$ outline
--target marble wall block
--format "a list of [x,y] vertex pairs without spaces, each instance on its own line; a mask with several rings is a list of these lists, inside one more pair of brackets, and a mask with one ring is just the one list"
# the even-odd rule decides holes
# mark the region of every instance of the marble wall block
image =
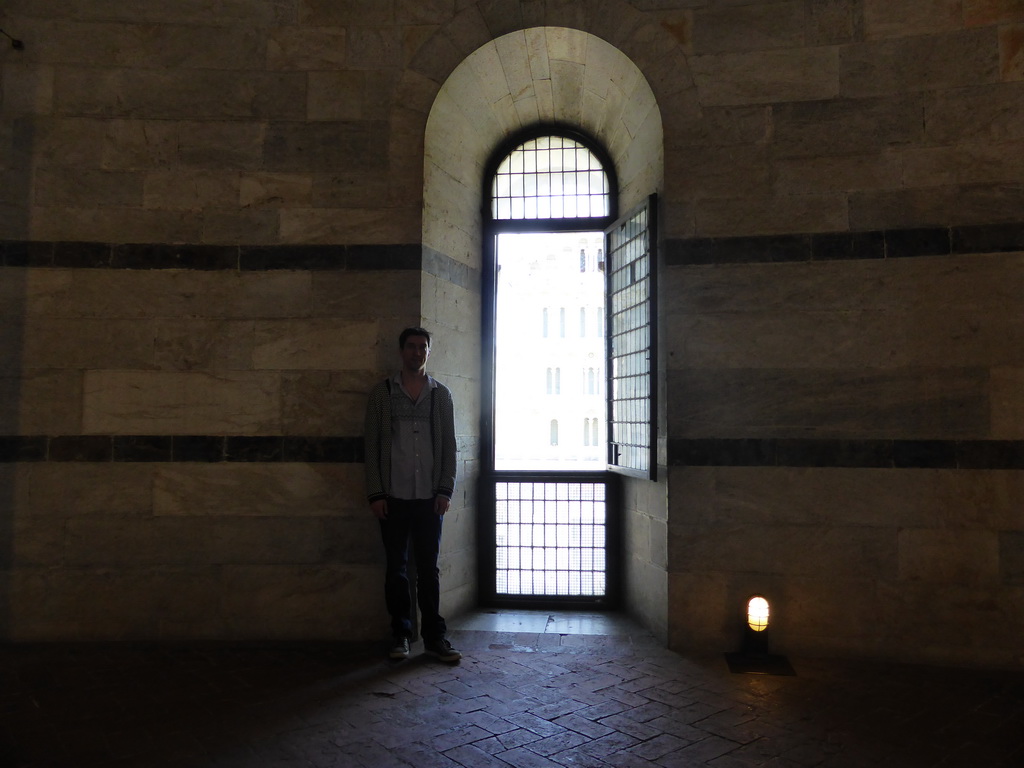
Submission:
[[42,317],[27,319],[24,329],[24,337],[21,350],[24,367],[59,369],[147,368],[153,365],[153,328],[151,323],[110,319],[103,320],[89,318],[71,319]]
[[925,138],[930,143],[952,144],[961,143],[983,143],[987,141],[1005,141],[1024,138],[1024,84],[1015,82],[938,92],[926,95],[925,103]]
[[668,332],[683,340],[681,349],[670,351],[686,367],[755,368],[873,368],[1014,366],[1021,362],[1022,353],[1016,342],[1024,337],[1024,319],[1000,314],[993,315],[973,310],[921,309],[911,312],[796,313],[789,316],[756,312],[669,319]]
[[35,167],[74,166],[93,168],[101,167],[104,145],[109,127],[109,121],[99,117],[93,118],[62,117],[41,115],[25,121],[5,125],[5,147],[21,156],[21,162],[26,164],[30,156]]
[[[81,125],[92,121],[95,125],[83,130],[86,137],[98,129],[102,131],[100,167],[113,170],[139,170],[164,168],[186,158],[182,151],[187,135],[183,124],[168,121],[77,119],[73,118],[62,122]],[[81,137],[84,126],[77,131],[71,131],[72,136]],[[220,148],[225,152],[230,149],[225,145]],[[236,148],[232,146],[230,151],[235,152]]]
[[402,24],[439,24],[449,19],[455,11],[455,4],[450,0],[398,0],[395,10],[395,20]]
[[977,587],[998,582],[999,578],[999,534],[994,530],[932,529],[907,528],[899,531],[899,575],[902,580],[917,581],[939,584],[953,584]]
[[886,97],[852,99],[848,98],[830,99],[775,105],[772,110],[772,151],[779,157],[820,158],[824,156],[860,154],[880,154],[893,145],[908,145],[921,141],[922,129],[921,114],[925,97],[914,94],[900,94]]
[[1010,440],[1024,440],[1024,368],[1016,367],[1009,368],[997,367],[991,371],[991,434],[993,439]]
[[41,34],[33,39],[33,48],[39,46],[38,55],[45,60],[60,64],[86,66],[167,69],[175,68],[227,70],[249,70],[262,68],[263,48],[261,36],[256,28],[198,24],[164,23],[148,23],[141,18],[130,23],[110,23],[104,19],[87,23],[62,21],[51,22],[40,29]]
[[889,38],[901,38],[919,35],[931,35],[959,31],[964,25],[962,0],[891,0],[866,0],[864,7],[864,34],[868,39]]
[[702,104],[710,106],[745,105],[781,102],[822,100],[837,97],[840,91],[840,60],[836,48],[822,48],[761,51],[750,53],[732,53],[696,56],[691,59],[691,66]]
[[272,70],[320,71],[340,68],[346,60],[346,43],[347,29],[343,26],[336,27],[326,26],[284,26],[270,29],[267,47],[267,67]]
[[823,528],[841,525],[882,529],[952,529],[1024,531],[1024,519],[1016,512],[1024,500],[1024,480],[1019,473],[935,470],[914,470],[774,467],[682,467],[669,470],[674,501],[669,525],[746,527],[755,530],[775,525]]
[[805,6],[801,3],[792,1],[767,4],[753,4],[721,7],[699,8],[693,12],[691,37],[693,53],[699,55],[718,53],[750,51],[762,51],[784,48],[794,48],[803,44],[805,31]]
[[64,570],[44,569],[24,569],[12,575],[12,599],[10,607],[15,641],[47,640],[52,641],[126,640],[159,637],[160,616],[197,621],[201,616],[205,627],[219,614],[217,591],[211,588],[218,580],[215,574],[177,569],[143,569],[121,570],[77,568]]
[[999,533],[999,552],[1000,580],[1005,584],[1020,585],[1024,584],[1024,533],[1017,531],[1009,531]]
[[70,567],[163,567],[306,564],[341,562],[376,564],[378,559],[375,536],[362,535],[352,521],[326,517],[245,519],[223,517],[191,518],[126,519],[95,517],[71,520],[66,525],[66,544],[63,551],[63,559]]
[[48,115],[52,113],[55,95],[55,73],[54,68],[26,65],[8,59],[0,76],[0,84],[3,88],[5,113],[9,115]]
[[1003,81],[1019,81],[1024,80],[1024,23],[1005,26],[1000,29],[999,37],[1000,47],[1000,71]]
[[669,557],[673,570],[721,572],[742,571],[747,573],[812,576],[816,574],[870,572],[877,578],[895,580],[897,565],[897,538],[894,530],[833,525],[819,527],[774,525],[757,529],[735,526],[704,527],[672,524],[669,533]]
[[912,92],[976,86],[999,81],[999,59],[998,32],[993,26],[938,35],[927,35],[865,43],[843,48],[840,57],[841,92],[843,96],[859,98]]
[[964,19],[967,26],[987,25],[1024,20],[1024,11],[1015,0],[964,0]]
[[[19,170],[15,171],[0,170],[0,203],[0,207],[11,209],[23,203],[26,195],[28,183],[27,172]],[[15,231],[11,228],[7,233],[13,236]],[[4,165],[1,160],[0,165]]]
[[961,226],[980,224],[1013,223],[1019,221],[1019,210],[1024,201],[1024,190],[1019,183],[993,183],[961,186],[950,185],[925,189],[911,189],[896,191],[864,192],[852,192],[849,197],[849,217],[851,228],[856,231],[936,226],[954,220]]
[[1016,253],[951,256],[938,258],[853,259],[848,261],[727,265],[711,267],[673,268],[664,271],[662,280],[667,290],[675,299],[666,311],[671,316],[685,310],[699,314],[730,313],[754,311],[843,313],[856,310],[917,312],[943,308],[982,313],[1012,313],[1024,292],[1024,257]]
[[226,464],[187,464],[161,465],[155,472],[153,483],[153,509],[156,516],[216,517],[225,516],[250,517],[311,517],[328,516],[362,520],[366,516],[363,468],[361,464],[278,463],[272,464],[234,462]]
[[238,175],[202,170],[166,171],[160,170],[147,173],[144,180],[143,203],[145,208],[168,210],[199,210],[209,208],[238,208],[240,197],[240,179]]
[[404,187],[405,179],[397,178],[370,171],[351,170],[344,168],[330,169],[329,173],[312,174],[308,201],[306,205],[293,207],[334,208],[357,208],[371,204],[388,205],[403,199],[403,195],[394,193],[395,187]]
[[668,623],[666,617],[669,607],[668,575],[666,571],[654,565],[649,561],[633,555],[631,549],[627,549],[625,571],[631,575],[626,583],[623,598],[629,615],[639,621],[663,642],[668,643]]
[[[262,161],[262,152],[266,130],[266,123],[223,120],[183,120],[169,123],[174,129],[177,140],[176,157],[178,164],[186,168],[255,170],[260,168]],[[145,128],[145,138],[148,143],[150,134],[158,127],[167,124],[160,121],[132,121],[128,124],[142,124]]]
[[344,169],[386,172],[386,144],[379,140],[386,135],[387,125],[379,121],[337,120],[316,122],[274,122],[268,125],[264,149],[264,169],[283,172],[311,172],[329,169]]
[[666,173],[685,179],[678,185],[684,199],[731,198],[740,193],[754,197],[771,195],[773,176],[773,154],[766,146],[699,147],[672,152],[667,158]]
[[[748,593],[761,592],[770,595],[774,621],[772,631],[775,650],[785,648],[787,653],[798,654],[815,647],[826,648],[834,655],[855,655],[879,657],[892,656],[892,650],[878,634],[878,617],[885,608],[883,599],[870,575],[844,574],[824,574],[815,578],[795,578],[782,583],[754,585]],[[745,596],[734,592],[742,605]]]
[[42,369],[20,370],[16,367],[6,369],[0,376],[0,400],[4,405],[0,406],[0,434],[25,434],[29,435],[48,434],[77,434],[81,428],[81,407],[82,375],[80,371]]
[[811,194],[862,189],[898,189],[903,183],[902,157],[899,153],[886,151],[880,154],[776,158],[773,163],[774,187],[778,192],[789,195]]
[[946,439],[953,437],[984,439],[991,437],[990,418],[989,372],[986,368],[963,369],[935,368],[927,369],[790,369],[786,370],[718,369],[669,373],[669,433],[682,437],[784,437],[921,438]]
[[910,186],[921,187],[986,183],[1015,183],[1024,176],[1024,140],[981,145],[969,145],[959,144],[955,146],[909,149],[902,153],[902,161],[905,183]]
[[382,572],[377,568],[338,566],[330,567],[282,566],[241,566],[225,568],[223,580],[223,620],[227,637],[258,637],[268,639],[336,639],[351,642],[374,640],[387,635],[388,620],[381,595]]
[[82,517],[111,516],[123,519],[148,516],[153,510],[153,479],[155,464],[72,462],[44,462],[27,466],[28,477],[23,481],[29,497],[27,502],[22,508],[27,515],[54,520]]
[[27,315],[44,319],[132,319],[161,318],[160,329],[181,318],[220,318],[247,321],[254,318],[301,317],[310,315],[312,275],[308,272],[282,270],[258,272],[180,270],[101,270],[46,269],[27,271],[24,298]]
[[252,370],[255,344],[255,321],[242,320],[205,319],[157,320],[155,342],[155,364],[160,368],[184,371],[195,370],[213,371],[222,370]]
[[312,318],[301,320],[256,321],[255,326],[255,340],[253,350],[253,365],[256,370],[328,370],[348,367],[355,361],[365,358],[375,345],[378,325],[372,321],[352,321],[327,318]]
[[[421,273],[416,270],[383,270],[336,272],[317,272],[312,275],[312,291],[310,302],[314,315],[356,319],[370,316],[378,319],[407,316],[419,306]],[[397,355],[397,332],[392,345]]]
[[280,214],[280,239],[283,243],[306,244],[349,242],[357,242],[365,244],[383,244],[415,242],[421,229],[421,213],[418,208],[406,207],[389,209],[281,209]]
[[23,234],[33,240],[46,241],[99,242],[178,242],[195,243],[202,242],[203,221],[198,212],[185,211],[147,210],[136,208],[102,208],[38,207],[31,209],[28,233]]
[[696,235],[703,237],[734,236],[761,234],[786,234],[794,232],[827,232],[844,231],[848,225],[849,216],[846,196],[840,193],[819,193],[803,195],[744,197],[698,201],[693,207],[696,224]]
[[238,208],[233,206],[218,208],[208,208],[203,211],[202,232],[200,242],[206,244],[220,244],[224,245],[251,244],[256,245],[279,240],[280,221],[275,209]]
[[181,120],[258,118],[276,120],[299,120],[305,117],[306,79],[302,74],[292,73],[238,72],[211,70],[138,70],[105,68],[59,69],[54,84],[54,111],[60,115],[123,117]]
[[354,23],[381,25],[393,22],[394,17],[393,3],[381,4],[372,0],[353,0],[340,5],[329,0],[309,0],[302,5],[299,17],[301,25],[315,27],[329,27],[342,26]]
[[[755,593],[763,590],[763,580],[744,595],[739,594],[740,588],[731,589],[728,578],[719,572],[685,572],[672,569],[667,576],[667,614],[670,618],[667,629],[669,647],[712,651],[719,654],[725,649],[738,650],[739,636],[737,612],[742,610],[744,599]],[[736,643],[735,648],[725,643]]]
[[65,525],[66,535],[65,558],[66,566],[73,568],[101,567],[114,570],[123,568],[196,566],[209,560],[208,552],[212,527],[204,522],[186,527],[173,520],[125,519],[101,516],[69,520]]
[[0,546],[3,552],[2,561],[5,576],[13,569],[51,568],[56,564],[65,564],[65,537],[63,525],[41,526],[38,520],[11,517],[0,530]]
[[[898,617],[914,617],[895,635],[904,648],[910,648],[912,652],[892,653],[908,661],[922,659],[937,665],[956,666],[957,659],[972,658],[975,665],[997,668],[1017,668],[1023,662],[1019,649],[1019,637],[1024,628],[1019,617],[1019,592],[1014,589],[995,590],[953,585],[917,584],[903,584],[895,602],[879,615],[879,620],[888,624]],[[935,610],[934,605],[941,605],[943,610]]]
[[319,436],[354,436],[362,434],[367,396],[369,391],[379,378],[371,369],[359,371],[305,371],[289,372],[282,375],[282,426],[287,435]]
[[83,402],[83,429],[86,433],[131,435],[168,434],[188,435],[203,434],[280,434],[280,376],[274,372],[183,372],[128,370],[88,370],[85,374]]
[[364,101],[367,95],[366,77],[364,72],[347,70],[323,72],[311,72],[309,76],[308,97],[308,119],[313,120],[343,121],[363,119],[365,110]]

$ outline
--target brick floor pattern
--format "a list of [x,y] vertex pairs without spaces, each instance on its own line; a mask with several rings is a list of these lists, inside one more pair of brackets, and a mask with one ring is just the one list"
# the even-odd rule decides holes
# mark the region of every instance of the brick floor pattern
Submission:
[[397,664],[382,658],[381,650],[318,644],[240,646],[18,645],[0,647],[0,768],[295,768],[606,768],[751,768],[879,768],[1021,768],[1024,764],[1024,673],[794,659],[795,676],[732,674],[721,656],[692,658],[667,651],[643,633],[622,637],[460,631],[451,638],[466,656],[459,664],[444,664],[420,654]]

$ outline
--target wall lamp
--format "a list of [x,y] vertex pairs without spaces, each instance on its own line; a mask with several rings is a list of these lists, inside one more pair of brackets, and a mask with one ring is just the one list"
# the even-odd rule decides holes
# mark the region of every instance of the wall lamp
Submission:
[[771,654],[769,647],[769,626],[771,622],[772,614],[770,603],[764,595],[756,594],[747,599],[745,606],[745,615],[739,653],[726,653],[726,659],[731,671],[738,673],[781,675],[795,675],[795,671],[785,657]]

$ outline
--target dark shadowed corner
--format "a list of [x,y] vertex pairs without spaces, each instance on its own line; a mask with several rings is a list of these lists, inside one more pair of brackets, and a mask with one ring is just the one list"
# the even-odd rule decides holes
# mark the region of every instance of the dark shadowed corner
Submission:
[[[14,104],[7,93],[0,93],[0,106],[3,110],[0,152],[0,175],[4,181],[0,185],[0,641],[11,640],[11,582],[15,548],[15,502],[19,480],[18,461],[22,454],[24,443],[20,420],[23,379],[23,335],[26,306],[26,269],[39,256],[28,243],[29,231],[32,149],[36,127],[32,116],[17,116],[17,99]],[[0,58],[0,68],[20,51],[5,49]]]

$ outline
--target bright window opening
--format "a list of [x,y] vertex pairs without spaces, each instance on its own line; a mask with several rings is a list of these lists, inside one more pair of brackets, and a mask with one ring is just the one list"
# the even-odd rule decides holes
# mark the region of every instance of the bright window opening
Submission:
[[[604,314],[604,288],[603,232],[502,234],[497,237],[495,436],[495,470],[603,470],[607,464],[604,446],[607,408],[601,379],[606,343],[597,323],[593,323],[594,333],[564,333],[565,306],[594,308],[594,314]],[[557,307],[561,333],[551,334],[544,331],[548,307]],[[589,429],[556,431],[555,422],[572,425],[586,423]]]

